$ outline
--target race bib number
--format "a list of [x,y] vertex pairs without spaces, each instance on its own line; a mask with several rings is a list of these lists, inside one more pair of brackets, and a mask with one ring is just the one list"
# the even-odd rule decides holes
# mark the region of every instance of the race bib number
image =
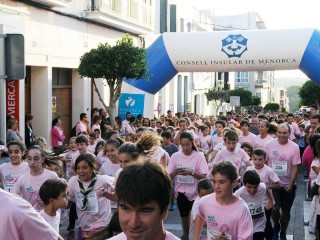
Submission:
[[[176,182],[179,183],[184,184],[188,184],[193,185],[195,182],[195,180],[193,176],[187,175],[188,176],[184,175],[177,175],[177,179]],[[193,171],[193,169],[191,168],[185,167],[181,165],[182,166],[178,166],[178,169],[185,169]]]
[[194,184],[195,181],[193,176],[188,176],[178,175],[177,178],[177,183],[187,184],[191,184],[190,185]]
[[247,203],[252,219],[257,219],[263,217],[264,215],[262,203]]
[[14,182],[12,181],[13,182],[9,181],[11,182],[6,182],[4,185],[4,189],[9,192],[11,192],[14,185]]
[[[87,209],[84,211],[96,214],[98,213],[98,203],[97,196],[95,192],[90,192],[87,196],[88,201],[87,204]],[[76,195],[76,201],[77,207],[81,209],[83,205],[84,197],[84,196],[81,192],[77,192]]]
[[273,160],[272,163],[272,168],[278,176],[286,176],[287,174],[287,161],[279,161]]
[[[208,228],[207,229],[207,239],[210,240],[215,239],[213,238],[218,237],[222,235],[222,233],[218,231]],[[223,237],[224,236],[226,240],[232,240],[232,236],[231,235],[227,233],[223,233]]]

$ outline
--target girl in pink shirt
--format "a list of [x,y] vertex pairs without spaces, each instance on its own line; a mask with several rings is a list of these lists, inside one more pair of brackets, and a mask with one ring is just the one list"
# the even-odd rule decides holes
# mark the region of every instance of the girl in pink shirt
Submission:
[[5,191],[11,192],[14,185],[18,178],[25,173],[28,172],[29,168],[27,163],[23,162],[22,158],[26,150],[25,144],[19,141],[12,141],[8,143],[8,151],[9,157],[11,161],[10,163],[5,163],[0,165],[0,180],[1,178],[3,183]]
[[22,196],[26,200],[31,203],[31,204],[36,210],[40,212],[44,207],[42,202],[39,196],[39,190],[41,186],[46,180],[51,179],[58,179],[58,175],[54,172],[43,168],[43,165],[45,161],[45,154],[41,147],[34,145],[29,148],[27,159],[30,170],[18,178],[18,179],[12,190],[12,192]]
[[194,201],[198,196],[197,189],[198,181],[204,178],[208,172],[208,167],[207,163],[203,154],[198,151],[194,144],[192,133],[184,132],[180,136],[180,144],[183,150],[173,154],[169,163],[167,170],[173,180],[175,184],[175,194],[183,226],[184,236],[188,237],[189,231],[190,213]]
[[204,125],[200,128],[202,134],[199,137],[200,144],[200,148],[205,152],[203,153],[207,153],[209,151],[210,147],[211,136],[208,134],[210,134],[210,130],[208,126]]
[[95,158],[90,154],[80,154],[76,160],[74,169],[77,175],[71,178],[68,183],[69,200],[76,203],[76,209],[80,226],[82,230],[82,234],[84,238],[88,238],[95,233],[103,230],[109,223],[111,216],[111,212],[110,201],[105,197],[101,196],[101,189],[106,189],[113,185],[113,178],[105,175],[97,175],[95,172]]

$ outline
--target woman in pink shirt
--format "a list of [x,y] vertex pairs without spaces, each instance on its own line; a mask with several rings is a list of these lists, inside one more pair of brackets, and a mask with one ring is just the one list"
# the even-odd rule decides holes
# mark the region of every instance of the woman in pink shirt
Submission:
[[61,146],[62,146],[64,139],[65,141],[65,136],[62,129],[61,128],[61,121],[60,117],[58,117],[52,120],[52,127],[51,134],[53,150],[55,150]]
[[197,189],[198,181],[204,178],[208,172],[208,167],[207,163],[203,154],[198,151],[194,143],[192,134],[187,132],[183,132],[180,136],[180,144],[183,150],[173,154],[169,163],[167,170],[171,177],[175,183],[175,196],[177,200],[177,203],[182,221],[184,235],[188,240],[189,228],[189,223],[190,213],[194,201],[198,196]]
[[265,143],[271,140],[273,140],[273,137],[270,135],[269,134],[270,123],[268,121],[264,120],[262,120],[259,124],[259,131],[260,135],[256,136],[254,140],[253,145],[254,149],[255,149],[259,148],[264,149],[264,147]]

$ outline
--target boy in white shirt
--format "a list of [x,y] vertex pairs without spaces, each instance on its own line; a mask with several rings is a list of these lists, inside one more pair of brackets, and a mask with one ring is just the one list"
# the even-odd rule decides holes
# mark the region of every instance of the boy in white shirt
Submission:
[[40,188],[39,195],[44,204],[44,209],[39,213],[59,234],[60,213],[61,212],[57,210],[61,208],[66,208],[68,204],[67,187],[67,183],[64,179],[60,178],[61,179],[50,179],[45,181]]
[[242,198],[247,204],[252,218],[253,224],[253,240],[257,240],[264,239],[264,233],[266,222],[266,218],[264,208],[264,200],[266,195],[270,198],[269,192],[268,192],[264,183],[260,183],[260,178],[257,172],[253,170],[250,170],[244,173],[243,180],[244,185],[234,193]]

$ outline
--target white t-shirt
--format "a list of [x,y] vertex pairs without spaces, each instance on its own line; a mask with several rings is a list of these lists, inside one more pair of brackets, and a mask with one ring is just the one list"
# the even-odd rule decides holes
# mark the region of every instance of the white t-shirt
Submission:
[[266,223],[266,218],[264,208],[264,201],[266,194],[266,187],[264,183],[260,183],[257,191],[255,195],[251,195],[244,186],[243,186],[235,192],[235,194],[242,198],[247,204],[252,218],[253,224],[253,233],[260,232],[264,232],[265,227]]
[[[198,214],[199,210],[199,203],[200,197],[198,197],[194,202],[192,207],[190,220],[189,229],[189,238],[192,239],[194,231],[194,222]],[[205,225],[202,229],[199,240],[206,240],[207,238],[207,229]]]
[[56,211],[56,215],[55,216],[51,216],[47,214],[43,209],[42,211],[41,209],[40,214],[57,232],[58,234],[59,232],[60,216],[60,211]]

